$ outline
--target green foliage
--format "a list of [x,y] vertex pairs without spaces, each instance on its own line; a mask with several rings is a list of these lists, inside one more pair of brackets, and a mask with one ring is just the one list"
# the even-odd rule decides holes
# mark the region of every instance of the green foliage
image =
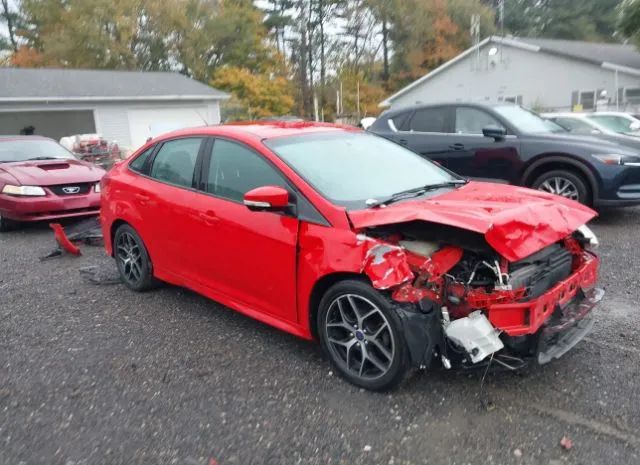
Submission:
[[620,14],[618,28],[621,34],[625,37],[631,40],[638,46],[640,46],[640,1],[636,0],[625,0],[620,6]]
[[534,2],[530,0],[506,0],[505,5],[505,26],[508,31],[516,35],[526,37],[539,37],[561,39],[595,41],[613,41],[616,24],[616,8],[622,0],[538,0]]

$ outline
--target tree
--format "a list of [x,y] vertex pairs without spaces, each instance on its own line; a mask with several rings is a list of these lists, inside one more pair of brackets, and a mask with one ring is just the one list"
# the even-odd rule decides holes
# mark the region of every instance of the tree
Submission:
[[626,38],[631,40],[638,46],[640,46],[640,0],[625,0],[620,6],[620,13],[618,25],[619,32]]
[[15,53],[19,47],[16,35],[16,30],[19,24],[20,20],[18,13],[10,7],[8,0],[0,0],[0,24],[4,23],[6,27],[8,37],[6,39],[0,36],[0,52],[4,50],[10,50]]
[[217,70],[211,84],[216,87],[231,92],[233,100],[230,105],[240,109],[232,115],[232,119],[251,119],[291,114],[294,104],[293,93],[288,80],[284,77],[272,77],[261,74],[252,73],[249,69],[230,66],[225,66]]
[[529,0],[506,0],[505,5],[505,27],[513,34],[525,37],[538,37],[575,40],[602,41],[613,41],[616,23],[616,9],[622,0],[537,0],[533,2]]

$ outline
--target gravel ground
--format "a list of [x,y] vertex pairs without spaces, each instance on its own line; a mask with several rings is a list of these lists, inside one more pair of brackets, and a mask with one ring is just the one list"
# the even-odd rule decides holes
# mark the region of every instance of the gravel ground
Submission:
[[[66,257],[38,262],[54,245],[47,226],[35,226],[0,236],[0,465],[36,464],[67,465],[101,464],[270,465],[309,464],[542,464],[640,464],[640,234],[640,208],[606,211],[592,226],[601,239],[603,264],[601,284],[608,290],[592,334],[561,360],[517,374],[503,373],[489,374],[483,393],[479,392],[481,373],[418,372],[392,394],[376,394],[359,390],[333,376],[318,347],[251,320],[191,292],[170,286],[144,294],[131,293],[122,285],[94,285],[85,280],[78,271],[93,264],[108,270],[113,264],[98,247],[84,247],[82,258]],[[559,441],[566,436],[574,445],[569,451],[562,448]]]

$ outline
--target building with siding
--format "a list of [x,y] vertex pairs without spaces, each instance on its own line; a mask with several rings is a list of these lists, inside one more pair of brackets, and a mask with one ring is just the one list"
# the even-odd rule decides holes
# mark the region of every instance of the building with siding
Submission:
[[394,108],[421,103],[434,103],[444,101],[508,101],[522,104],[527,107],[547,111],[592,111],[596,109],[635,111],[640,108],[640,54],[634,46],[630,45],[593,43],[578,41],[543,39],[489,37],[381,102],[380,106]]
[[110,140],[115,140],[121,147],[135,149],[144,143],[148,137],[171,129],[220,123],[220,101],[229,98],[227,94],[180,74],[171,72],[146,72],[97,70],[0,68],[0,135],[18,134],[32,127],[34,133],[57,139],[74,134],[98,133]]

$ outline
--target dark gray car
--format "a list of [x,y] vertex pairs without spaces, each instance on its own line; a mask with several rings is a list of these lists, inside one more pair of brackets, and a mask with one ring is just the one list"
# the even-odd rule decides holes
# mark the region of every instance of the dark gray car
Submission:
[[540,189],[595,206],[620,206],[640,204],[640,149],[611,140],[569,134],[561,127],[517,105],[507,104],[450,103],[444,104],[415,106],[384,112],[368,130],[393,141],[424,156],[465,177],[503,182]]

